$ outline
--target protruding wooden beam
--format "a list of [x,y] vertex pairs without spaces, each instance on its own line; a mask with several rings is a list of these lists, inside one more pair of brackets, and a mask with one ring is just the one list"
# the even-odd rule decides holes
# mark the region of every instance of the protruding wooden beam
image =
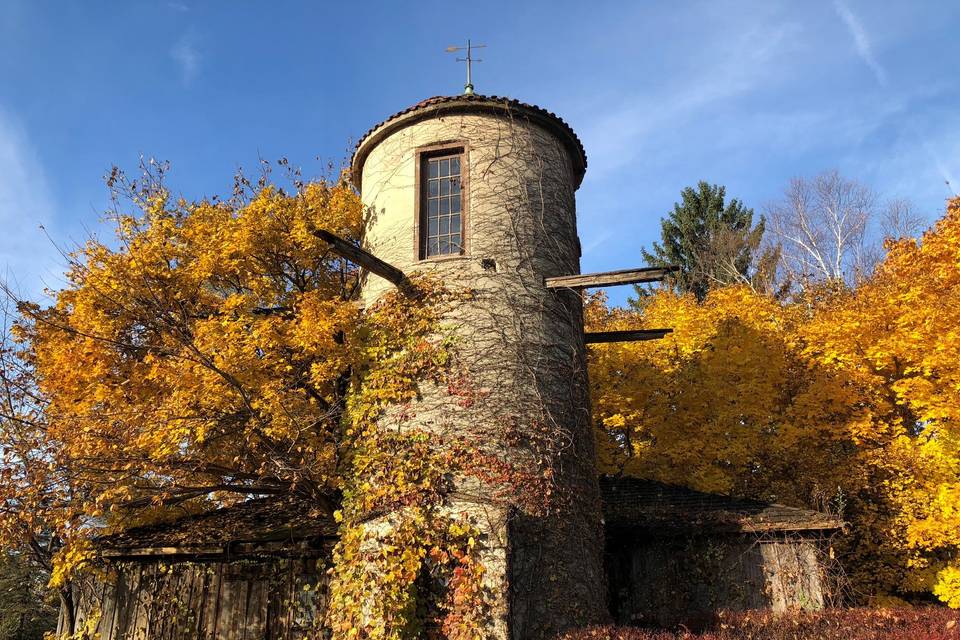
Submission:
[[585,332],[585,342],[589,344],[651,340],[661,339],[674,330],[666,327],[665,329],[651,329],[601,332]]
[[325,230],[317,229],[312,233],[331,245],[332,250],[339,255],[353,263],[387,280],[399,288],[406,295],[413,294],[413,288],[407,276],[399,269],[357,246]]
[[630,269],[597,273],[545,278],[545,284],[547,288],[570,288],[579,289],[661,281],[668,275],[678,270],[676,266],[668,267],[654,267]]

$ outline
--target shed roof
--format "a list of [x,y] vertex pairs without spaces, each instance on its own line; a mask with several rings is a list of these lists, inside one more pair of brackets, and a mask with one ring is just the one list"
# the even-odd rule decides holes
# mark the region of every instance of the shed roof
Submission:
[[843,522],[833,515],[817,511],[696,491],[683,487],[653,481],[630,478],[603,477],[600,482],[605,520],[608,525],[633,527],[651,531],[752,532],[836,530],[843,526]]
[[337,527],[330,511],[303,499],[281,499],[270,497],[249,501],[160,524],[131,528],[124,531],[99,537],[94,542],[105,556],[207,554],[227,553],[244,545],[272,544],[281,546],[304,541],[336,537]]
[[357,188],[361,188],[362,168],[368,154],[376,144],[396,130],[420,120],[432,117],[439,117],[452,113],[470,113],[483,112],[505,114],[524,117],[543,126],[554,133],[564,143],[571,154],[575,167],[577,186],[583,178],[587,164],[586,154],[582,143],[574,131],[562,118],[544,108],[507,97],[472,94],[473,95],[435,96],[421,101],[388,117],[370,129],[358,140],[351,163],[351,180]]

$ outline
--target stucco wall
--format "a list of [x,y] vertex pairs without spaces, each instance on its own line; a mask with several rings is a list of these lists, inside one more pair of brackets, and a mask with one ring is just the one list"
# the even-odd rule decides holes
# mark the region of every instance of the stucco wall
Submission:
[[[420,400],[400,414],[387,414],[384,428],[420,428],[447,435],[467,436],[487,449],[522,466],[552,467],[556,489],[550,516],[526,515],[497,494],[496,488],[460,481],[451,509],[481,510],[491,556],[487,579],[504,595],[496,610],[514,638],[539,638],[565,627],[598,621],[604,614],[599,501],[586,386],[581,299],[576,292],[546,290],[544,277],[579,273],[579,244],[576,230],[574,165],[565,147],[551,132],[526,120],[521,113],[505,110],[501,113],[450,114],[416,122],[389,135],[370,151],[362,170],[362,199],[371,210],[364,241],[366,249],[409,274],[427,270],[452,288],[468,288],[473,294],[443,320],[456,337],[459,361],[478,400],[466,407],[444,389],[425,386]],[[416,251],[416,149],[448,141],[465,144],[466,255],[419,261]],[[363,300],[371,305],[390,285],[372,275],[363,287]]]

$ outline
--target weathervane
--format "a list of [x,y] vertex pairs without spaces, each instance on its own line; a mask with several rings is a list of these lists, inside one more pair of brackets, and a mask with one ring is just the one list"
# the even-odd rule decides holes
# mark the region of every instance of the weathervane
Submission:
[[447,47],[446,52],[451,53],[466,49],[467,54],[465,58],[455,58],[459,62],[466,62],[467,76],[464,92],[465,95],[474,95],[474,87],[472,83],[472,62],[482,62],[482,59],[473,59],[472,54],[472,49],[477,48],[486,48],[484,44],[473,45],[469,39],[467,46],[451,46]]

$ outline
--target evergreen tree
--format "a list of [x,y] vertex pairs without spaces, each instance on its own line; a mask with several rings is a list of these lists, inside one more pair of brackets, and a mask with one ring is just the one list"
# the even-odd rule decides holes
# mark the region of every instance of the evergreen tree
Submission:
[[54,603],[55,597],[51,590],[46,587],[49,576],[31,563],[22,555],[0,551],[0,640],[41,640],[45,632],[55,630],[57,611]]
[[770,250],[757,255],[764,231],[765,222],[762,216],[757,224],[753,225],[754,212],[737,199],[725,203],[725,187],[700,181],[696,188],[688,187],[681,192],[681,202],[674,205],[674,210],[661,221],[661,243],[654,243],[652,252],[642,249],[643,258],[652,266],[676,265],[680,269],[667,279],[667,283],[679,291],[693,293],[701,302],[712,287],[740,282],[765,290],[773,279],[771,271],[775,269],[778,258],[777,250]]

